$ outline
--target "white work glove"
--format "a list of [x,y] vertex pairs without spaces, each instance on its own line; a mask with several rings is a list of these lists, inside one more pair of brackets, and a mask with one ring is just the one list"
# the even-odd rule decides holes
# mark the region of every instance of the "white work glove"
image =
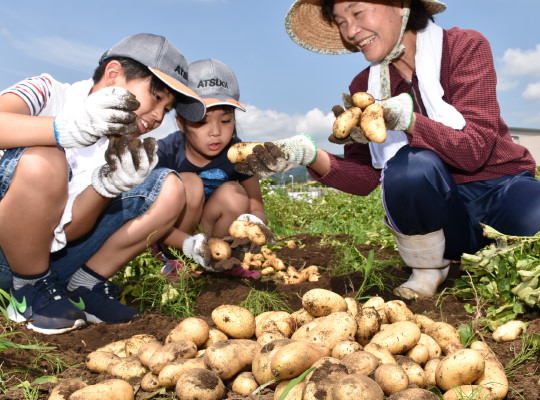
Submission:
[[157,143],[153,137],[146,138],[142,142],[139,138],[131,139],[127,137],[122,137],[118,138],[111,138],[105,156],[107,163],[95,169],[92,176],[92,184],[97,193],[105,197],[114,198],[123,192],[127,192],[134,186],[142,183],[148,176],[158,162],[157,151]]
[[210,249],[208,245],[208,239],[206,235],[202,233],[200,233],[193,236],[188,236],[184,241],[182,249],[183,253],[188,257],[192,259],[204,268],[210,271],[214,271],[213,267],[210,264],[211,257],[211,253]]
[[[351,127],[350,134],[346,138],[340,139],[336,137],[332,132],[328,138],[331,143],[338,144],[360,143],[365,144],[369,142],[362,129],[358,126]],[[349,95],[343,95],[344,105],[345,103],[345,109],[339,105],[335,105],[332,109],[333,114],[336,118],[343,113],[347,109],[352,106],[352,101]]]
[[274,243],[275,241],[275,237],[271,231],[263,221],[258,217],[252,214],[246,214],[248,213],[244,214],[241,214],[237,219],[237,220],[249,222],[259,226],[261,229],[266,238],[267,243]]
[[264,143],[264,145],[257,146],[253,149],[253,153],[246,158],[245,162],[236,164],[234,169],[238,172],[250,175],[257,174],[262,177],[267,177],[279,173],[291,170],[301,165],[308,166],[315,160],[317,153],[317,148],[312,138],[306,134],[302,134],[286,139],[282,139]]
[[404,131],[408,129],[412,123],[414,107],[412,97],[407,93],[403,93],[399,95],[386,100],[381,101],[386,126],[388,130]]
[[57,144],[64,148],[86,147],[93,144],[103,136],[120,136],[133,134],[137,132],[138,128],[134,111],[139,107],[140,103],[133,94],[123,88],[117,87],[107,87],[89,95],[83,103],[73,108],[69,107],[58,114],[54,120],[54,130]]

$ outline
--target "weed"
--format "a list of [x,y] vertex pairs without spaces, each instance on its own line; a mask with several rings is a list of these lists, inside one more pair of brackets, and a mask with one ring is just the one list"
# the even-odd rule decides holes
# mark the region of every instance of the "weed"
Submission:
[[506,373],[509,378],[515,376],[518,370],[522,367],[525,362],[532,360],[537,360],[538,354],[536,354],[540,352],[540,334],[534,334],[523,337],[522,344],[520,351],[512,360],[510,360],[504,368]]
[[267,311],[285,311],[289,313],[293,311],[288,305],[287,303],[278,292],[271,292],[258,290],[251,288],[247,296],[239,305],[249,310],[255,316]]

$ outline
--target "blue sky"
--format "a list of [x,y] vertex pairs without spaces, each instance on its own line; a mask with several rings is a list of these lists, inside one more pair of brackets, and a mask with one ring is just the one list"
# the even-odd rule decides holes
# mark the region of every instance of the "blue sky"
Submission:
[[[236,73],[241,88],[241,102],[247,106],[247,113],[239,112],[238,118],[240,137],[246,141],[262,141],[285,137],[302,132],[311,134],[321,148],[340,153],[343,149],[326,141],[333,121],[330,108],[341,101],[341,93],[346,92],[353,77],[368,65],[361,54],[334,56],[312,53],[294,44],[284,31],[284,18],[293,0],[119,0],[96,0],[89,2],[50,0],[46,2],[30,0],[23,2],[1,2],[0,9],[0,88],[5,88],[25,78],[46,72],[63,82],[74,82],[91,77],[101,53],[126,36],[145,31],[165,36],[175,44],[190,62],[198,59],[215,58],[227,63]],[[536,20],[540,14],[540,0],[521,0],[511,3],[506,0],[447,0],[448,9],[436,17],[436,22],[444,28],[457,27],[479,30],[491,43],[498,75],[498,92],[503,118],[512,127],[540,129],[540,29]],[[156,133],[158,137],[172,130],[173,126],[168,119]]]

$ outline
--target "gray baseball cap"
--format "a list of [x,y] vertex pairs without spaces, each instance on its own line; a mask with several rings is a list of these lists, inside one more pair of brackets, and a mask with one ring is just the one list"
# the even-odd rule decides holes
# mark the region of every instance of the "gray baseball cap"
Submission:
[[188,65],[185,57],[169,40],[162,36],[145,33],[140,33],[126,37],[115,45],[101,56],[100,63],[112,57],[127,57],[139,62],[148,67],[150,71],[169,87],[181,95],[181,101],[176,105],[176,110],[187,119],[191,121],[200,121],[205,115],[206,107],[200,96],[188,86]]
[[243,111],[246,111],[243,105],[239,102],[240,94],[239,86],[235,74],[227,65],[220,61],[213,59],[205,59],[192,62],[188,66],[188,86],[200,95],[205,103],[207,108],[220,105],[230,105]]

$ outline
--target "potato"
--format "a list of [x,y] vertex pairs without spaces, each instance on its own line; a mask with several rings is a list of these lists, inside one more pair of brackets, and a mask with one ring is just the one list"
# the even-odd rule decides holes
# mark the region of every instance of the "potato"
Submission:
[[71,378],[69,379],[65,379],[60,381],[52,390],[49,395],[48,400],[68,400],[70,395],[74,392],[87,386],[87,384],[80,379],[76,378]]
[[313,365],[316,361],[329,354],[329,349],[317,344],[298,341],[287,344],[279,349],[270,359],[270,369],[274,377],[282,379],[291,379],[298,376]]
[[138,354],[139,348],[143,345],[147,343],[153,342],[157,342],[157,339],[153,335],[145,334],[139,334],[133,336],[125,341],[125,353],[127,357]]
[[134,400],[134,391],[131,385],[123,379],[109,379],[93,385],[89,385],[74,392],[70,395],[69,400],[130,400]]
[[250,339],[255,333],[256,324],[254,315],[250,311],[243,307],[234,305],[221,305],[212,311],[211,318],[217,327],[219,329],[231,338],[236,339]]
[[375,382],[378,384],[386,395],[390,395],[397,392],[407,389],[409,382],[408,376],[403,368],[397,364],[383,364],[378,367],[373,374]]
[[364,348],[356,341],[350,341],[342,341],[337,343],[332,349],[331,356],[340,360],[342,360],[345,356],[361,350]]
[[278,331],[282,333],[287,337],[290,337],[295,330],[295,322],[291,315],[287,312],[283,311],[268,311],[270,312],[265,312],[257,316],[255,319],[256,326],[255,331],[255,335],[258,339],[264,332],[273,331]]
[[490,390],[493,399],[504,399],[508,392],[508,379],[503,366],[497,357],[485,343],[481,341],[476,341],[471,344],[470,348],[479,351],[485,359],[485,365],[484,372],[481,377],[473,382],[475,385],[479,385]]
[[332,399],[335,400],[384,400],[384,392],[376,382],[367,376],[359,374],[350,374],[340,379],[336,384],[332,393]]
[[95,351],[106,352],[112,353],[120,357],[125,357],[126,355],[125,350],[125,346],[127,339],[123,339],[121,340],[115,341],[107,344],[95,350]]
[[440,357],[442,354],[442,350],[438,343],[430,336],[424,333],[421,333],[419,341],[417,342],[417,346],[422,345],[426,346],[428,350],[428,360]]
[[331,357],[323,357],[313,365],[315,369],[308,374],[305,379],[305,384],[303,400],[315,400],[332,399],[332,394],[337,383],[342,378],[348,375],[347,367],[338,360]]
[[344,299],[347,304],[347,312],[354,317],[356,316],[362,307],[358,300],[354,298],[350,297],[345,297]]
[[439,363],[440,363],[441,359],[440,357],[438,358],[433,358],[431,359],[425,364],[424,369],[426,380],[426,385],[427,387],[436,386],[436,377],[435,372]]
[[435,323],[435,321],[425,315],[421,314],[414,314],[414,317],[417,324],[421,330],[422,333],[425,333],[427,327]]
[[406,356],[410,358],[415,362],[420,365],[424,365],[429,359],[429,350],[427,346],[426,345],[417,343],[415,346],[405,353]]
[[360,121],[360,126],[364,133],[367,138],[372,141],[378,143],[383,143],[386,139],[387,133],[384,119],[383,114],[383,109],[381,105],[377,103],[369,105],[363,112]]
[[335,137],[339,139],[343,139],[349,136],[350,131],[353,127],[358,125],[361,121],[362,111],[360,107],[351,107],[336,117],[336,119],[333,124],[333,128],[332,130]]
[[381,324],[386,324],[390,322],[386,313],[385,301],[382,297],[378,296],[374,296],[366,301],[363,305],[363,309],[365,307],[372,307],[376,309],[379,314],[381,318]]
[[232,145],[229,149],[227,153],[227,158],[233,163],[240,163],[245,161],[248,156],[252,154],[254,147],[258,145],[265,145],[260,142],[240,142]]
[[404,390],[400,392],[395,393],[388,397],[388,400],[439,400],[439,397],[435,394],[427,390],[419,388],[410,388]]
[[465,348],[461,343],[455,342],[450,342],[446,347],[445,355],[448,355],[456,352],[457,351],[462,349]]
[[[273,356],[281,347],[294,342],[293,339],[285,338],[281,339],[275,340],[261,347],[258,352],[254,355],[252,363],[252,372],[257,382],[261,385],[268,383],[275,378],[271,370],[270,363]],[[271,385],[275,387],[278,383]]]
[[166,344],[175,341],[185,340],[192,341],[199,348],[208,340],[209,332],[209,327],[206,321],[200,318],[194,317],[187,317],[180,322],[177,326],[170,331],[165,341]]
[[204,361],[207,368],[213,371],[222,379],[229,379],[239,372],[250,369],[255,355],[260,350],[260,346],[255,340],[241,339],[228,339],[230,340],[216,342],[206,350],[203,356]]
[[[302,381],[293,386],[284,399],[285,400],[303,400],[303,393],[305,386],[305,380]],[[283,392],[288,384],[289,384],[290,380],[285,380],[279,382],[275,389],[274,394],[274,400],[279,400]]]
[[277,271],[284,271],[286,268],[285,264],[282,259],[281,259],[277,257],[273,257],[269,259],[268,259],[262,264],[262,268],[264,269],[270,267]]
[[317,288],[307,291],[302,297],[302,305],[307,312],[316,317],[327,316],[336,312],[346,312],[348,307],[344,298],[340,295],[327,289]]
[[212,259],[218,261],[227,259],[231,258],[232,250],[229,243],[220,238],[213,237],[209,238],[207,243],[210,250]]
[[454,342],[461,343],[461,339],[459,334],[455,328],[451,325],[447,323],[443,322],[436,322],[426,327],[426,334],[432,337],[437,343],[440,347],[444,353],[449,343]]
[[181,375],[188,370],[194,368],[206,368],[205,362],[203,358],[191,358],[189,359],[183,359],[177,360],[167,364],[162,368],[157,377],[157,381],[161,387],[171,388],[175,387],[176,384]]
[[379,365],[379,360],[376,356],[371,353],[364,351],[358,351],[347,355],[340,361],[347,366],[349,373],[354,374],[370,375]]
[[241,373],[237,375],[232,384],[232,391],[239,394],[244,395],[249,395],[255,391],[259,386],[252,373],[252,372],[247,371]]
[[158,376],[156,375],[151,372],[147,372],[142,378],[140,384],[142,390],[148,392],[153,392],[157,390],[161,387],[158,380]]
[[306,310],[303,308],[300,309],[291,313],[291,317],[292,317],[296,324],[295,326],[295,330],[304,325],[314,320],[316,317],[312,315]]
[[261,254],[262,254],[264,259],[267,260],[278,257],[277,256],[277,254],[268,248],[266,247],[262,247],[261,250]]
[[421,335],[420,329],[418,327],[414,322],[408,321],[399,321],[389,325],[373,336],[370,343],[381,345],[383,348],[387,348],[391,354],[403,354],[415,346],[419,340]]
[[266,244],[266,236],[260,227],[254,223],[246,221],[240,220],[236,220],[229,226],[229,233],[232,237],[237,238],[249,238],[250,241],[257,245],[263,246],[262,245]]
[[170,342],[157,349],[152,355],[147,366],[149,370],[155,374],[158,374],[164,366],[171,362],[181,359],[194,358],[197,352],[197,348],[194,342],[185,340]]
[[[337,343],[346,340],[353,341],[357,330],[357,325],[353,317],[345,312],[335,312],[327,316],[318,318],[294,332],[291,338],[295,340],[301,340],[309,342],[321,344],[331,350]],[[306,327],[305,332],[300,332],[304,327]]]
[[215,372],[202,368],[196,368],[186,371],[182,376],[182,380],[179,380],[175,388],[175,393],[179,400],[217,400],[225,398],[226,394],[226,388],[223,382]]
[[208,337],[207,341],[203,344],[202,348],[206,348],[210,347],[213,343],[220,341],[229,339],[229,338],[225,333],[220,330],[216,328],[210,328],[209,330]]
[[484,359],[480,352],[472,349],[462,349],[443,358],[440,362],[435,372],[435,376],[437,385],[442,391],[447,391],[453,387],[470,384],[481,377],[484,371],[485,365]]
[[373,354],[378,359],[380,364],[385,364],[389,363],[394,365],[396,362],[392,354],[388,349],[383,347],[379,344],[370,342],[364,347],[364,351]]
[[486,400],[492,400],[493,398],[489,389],[476,385],[460,385],[462,386],[457,386],[445,392],[443,396],[443,400],[459,400],[463,399]]
[[380,315],[374,307],[367,307],[365,306],[360,309],[355,317],[355,320],[357,324],[357,330],[355,334],[355,339],[362,345],[366,345],[376,333],[380,330],[381,322],[382,321]]
[[109,364],[107,371],[112,376],[126,380],[136,377],[141,377],[145,375],[148,371],[143,365],[137,355],[119,359]]
[[115,362],[121,358],[112,353],[104,351],[95,351],[90,353],[86,356],[85,361],[86,366],[89,370],[93,372],[100,373],[106,372],[108,367],[110,363]]
[[407,307],[406,303],[401,300],[391,300],[386,302],[384,306],[388,320],[391,323],[402,321],[411,321],[416,322],[415,317],[411,310]]
[[503,342],[512,341],[517,339],[519,335],[521,335],[524,325],[525,327],[525,322],[517,320],[513,320],[505,323],[497,327],[493,332],[492,337],[494,341],[499,342]]
[[363,110],[364,110],[370,105],[375,103],[375,100],[372,95],[366,92],[356,92],[358,93],[354,93],[351,97],[352,102],[354,106],[359,107]]
[[261,346],[263,346],[273,341],[283,339],[287,339],[288,337],[281,332],[279,331],[267,331],[262,333],[258,338],[257,336],[257,343]]
[[398,365],[399,365],[403,368],[407,375],[410,383],[414,383],[416,385],[420,388],[426,387],[426,381],[425,372],[423,368],[417,363],[408,357],[400,355],[396,355],[394,358],[396,359]]
[[148,367],[152,358],[153,353],[157,350],[161,348],[163,346],[161,343],[157,342],[148,342],[150,343],[146,343],[139,348],[137,355],[144,366]]

